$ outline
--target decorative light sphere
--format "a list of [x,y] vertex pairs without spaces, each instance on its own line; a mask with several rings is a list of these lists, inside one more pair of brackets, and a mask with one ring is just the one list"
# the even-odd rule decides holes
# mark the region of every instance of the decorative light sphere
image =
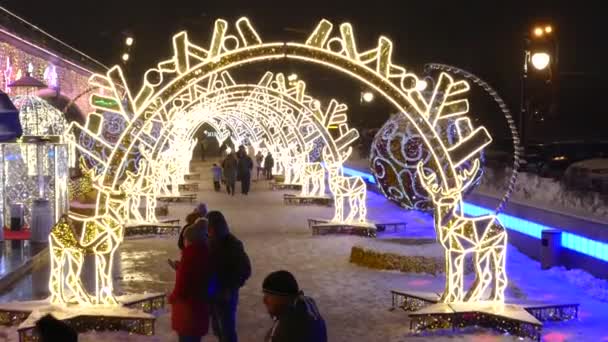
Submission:
[[[407,209],[429,212],[433,210],[433,205],[421,183],[417,171],[418,162],[423,162],[425,169],[436,170],[436,166],[431,159],[432,155],[430,149],[426,146],[422,137],[404,115],[395,114],[380,128],[373,141],[370,156],[370,166],[374,174],[376,182],[386,198]],[[451,141],[455,138],[456,130],[452,123],[448,123],[441,133],[444,143],[449,146]],[[484,172],[479,172],[477,179],[465,192],[469,192],[478,184]]]
[[127,61],[129,60],[129,55],[128,53],[124,53],[122,56],[122,60],[126,62]]
[[18,95],[12,98],[13,103],[20,112],[19,116],[24,135],[40,136],[49,135],[63,135],[68,125],[62,112],[54,107],[42,98],[34,95]]
[[125,41],[126,45],[128,46],[132,46],[132,45],[134,41],[135,40],[131,37],[127,37]]
[[536,37],[540,37],[542,36],[544,32],[542,28],[540,27],[536,27],[534,30],[534,34]]
[[549,64],[551,59],[549,54],[545,52],[537,52],[532,55],[531,60],[533,66],[538,70],[542,70],[546,68]]
[[373,101],[374,97],[373,93],[371,92],[367,92],[363,93],[363,99],[364,101],[369,103],[369,102]]

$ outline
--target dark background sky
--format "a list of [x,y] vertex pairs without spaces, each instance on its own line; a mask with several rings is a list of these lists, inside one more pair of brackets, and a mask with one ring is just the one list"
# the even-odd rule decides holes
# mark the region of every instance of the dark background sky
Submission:
[[[138,87],[144,71],[171,56],[171,35],[180,30],[187,30],[191,40],[202,45],[208,44],[214,21],[218,16],[233,22],[240,16],[248,16],[264,40],[304,40],[322,17],[337,23],[346,21],[353,23],[360,50],[375,46],[378,36],[382,34],[392,39],[395,45],[393,60],[399,64],[420,71],[425,62],[441,62],[459,66],[479,75],[498,89],[513,110],[517,111],[519,104],[521,57],[524,33],[529,31],[534,23],[550,21],[556,29],[560,44],[559,69],[567,74],[560,77],[560,109],[558,114],[536,125],[534,135],[540,139],[567,138],[608,138],[606,111],[602,103],[605,88],[607,52],[605,11],[599,8],[600,1],[373,1],[237,1],[150,1],[132,0],[78,1],[1,0],[3,6],[107,65],[119,63],[124,43],[122,31],[131,30],[136,40],[127,72],[132,87]],[[359,84],[336,73],[310,66],[280,62],[243,69],[241,78],[238,70],[232,73],[238,79],[258,78],[265,69],[288,72],[296,71],[309,82],[311,92],[317,96],[335,96],[350,104],[352,119],[360,125],[378,126],[391,114],[392,109],[380,101],[364,108],[359,105]],[[505,133],[497,110],[481,99],[473,107],[490,124],[496,120],[495,135]]]

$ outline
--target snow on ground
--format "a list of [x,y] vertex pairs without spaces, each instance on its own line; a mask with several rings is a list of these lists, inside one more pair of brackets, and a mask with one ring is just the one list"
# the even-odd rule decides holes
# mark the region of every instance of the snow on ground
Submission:
[[[241,341],[261,341],[271,323],[262,303],[261,283],[266,274],[277,269],[288,269],[294,273],[305,293],[314,297],[328,324],[329,341],[516,341],[512,336],[503,336],[487,330],[472,329],[454,334],[447,332],[424,336],[410,335],[407,314],[401,311],[389,311],[391,299],[389,291],[394,288],[424,291],[441,290],[443,283],[443,275],[411,274],[389,271],[379,271],[351,265],[348,261],[351,247],[363,242],[365,238],[352,236],[311,236],[305,220],[310,217],[331,217],[333,208],[286,206],[282,204],[282,192],[271,192],[265,183],[254,184],[252,192],[247,196],[238,194],[234,197],[211,191],[211,182],[205,178],[200,196],[210,207],[224,212],[234,233],[242,239],[252,260],[253,276],[242,290],[238,316],[238,329]],[[514,249],[510,249],[508,264],[512,292],[518,297],[540,300],[572,300],[582,303],[580,319],[576,321],[546,324],[544,329],[545,341],[608,341],[608,330],[604,327],[608,319],[608,304],[593,298],[585,288],[580,288],[564,280],[564,271],[541,271],[539,265]],[[150,291],[171,291],[174,276],[165,259],[178,257],[175,237],[150,237],[125,241],[121,249],[120,265],[122,277],[117,280],[117,290],[127,293]],[[404,220],[410,223],[406,232],[418,237],[433,236],[430,216],[406,212],[384,200],[376,193],[368,193],[370,218],[377,220]],[[117,332],[86,333],[81,335],[81,341],[177,341],[170,327],[170,305],[165,312],[158,313],[155,337],[145,337]],[[183,217],[194,204],[173,204],[170,208],[170,216]],[[15,329],[3,330],[11,337],[8,341],[16,341]],[[204,341],[217,341],[208,336]]]

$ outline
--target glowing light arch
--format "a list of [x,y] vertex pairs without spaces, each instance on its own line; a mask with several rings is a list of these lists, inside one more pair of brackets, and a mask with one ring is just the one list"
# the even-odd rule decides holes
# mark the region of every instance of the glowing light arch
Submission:
[[[462,175],[457,172],[457,167],[471,158],[477,152],[489,143],[489,134],[482,128],[473,129],[468,118],[458,118],[468,112],[468,101],[459,97],[470,88],[464,80],[456,82],[446,74],[442,74],[431,98],[425,98],[417,88],[419,79],[404,68],[392,63],[392,42],[383,36],[379,38],[377,47],[361,52],[357,49],[351,24],[341,24],[338,35],[332,35],[333,25],[325,19],[320,22],[305,43],[263,42],[246,18],[240,18],[236,24],[237,34],[228,34],[228,23],[223,20],[217,20],[209,48],[203,48],[190,42],[185,31],[173,37],[174,56],[146,73],[143,85],[137,94],[132,93],[128,87],[120,67],[114,67],[105,75],[94,75],[90,80],[91,85],[99,87],[107,95],[97,94],[92,96],[117,104],[111,108],[95,105],[96,109],[117,111],[128,123],[125,130],[114,146],[96,142],[100,148],[110,151],[108,158],[97,158],[104,165],[99,174],[95,174],[93,180],[98,190],[96,217],[109,217],[121,223],[124,218],[120,175],[137,168],[127,158],[133,151],[155,145],[154,138],[150,133],[150,125],[146,126],[150,119],[157,116],[168,120],[172,112],[180,111],[184,100],[192,101],[214,90],[217,80],[226,85],[236,84],[225,71],[242,64],[282,58],[290,58],[323,65],[350,75],[383,96],[406,116],[425,142],[433,151],[432,157],[438,174],[428,177],[428,190],[445,189],[456,189],[463,185]],[[459,141],[451,146],[445,146],[435,129],[437,122],[446,118],[459,119]],[[114,228],[101,219],[91,223],[98,232],[110,231]],[[109,289],[106,283],[102,298],[96,304],[112,303],[110,278]],[[75,125],[73,129],[87,131],[94,140],[100,132]],[[350,149],[340,152],[335,161],[339,161],[350,153]],[[318,114],[314,102],[310,105],[313,113]],[[338,169],[335,175],[343,178]],[[341,126],[340,134],[347,134]],[[149,154],[146,158],[154,158],[155,154]],[[103,273],[108,271],[98,269],[98,273]],[[228,40],[234,45],[231,49]]]

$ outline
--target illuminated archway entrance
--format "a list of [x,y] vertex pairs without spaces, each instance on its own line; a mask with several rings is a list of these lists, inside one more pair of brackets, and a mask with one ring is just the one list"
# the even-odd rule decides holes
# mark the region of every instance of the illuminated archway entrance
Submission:
[[[333,119],[340,122],[338,136],[333,138],[336,150],[328,146],[323,153],[331,176],[336,179],[334,194],[338,191],[345,193],[354,191],[338,169],[352,149],[342,148],[352,142],[353,134],[346,124],[345,109],[335,102],[330,103],[327,110],[322,111],[315,101],[305,96],[302,82],[293,89],[286,89],[283,76],[262,83],[264,91],[241,89],[225,71],[242,64],[285,58],[320,64],[351,76],[379,93],[407,118],[432,152],[433,176],[427,175],[425,170],[419,170],[427,179],[429,192],[446,191],[435,195],[438,200],[448,198],[454,202],[450,209],[456,210],[461,199],[460,191],[475,168],[469,170],[464,164],[479,165],[471,159],[492,140],[484,128],[475,129],[467,117],[468,101],[461,96],[469,90],[467,82],[454,80],[446,74],[442,74],[430,98],[425,98],[420,91],[418,78],[401,66],[392,63],[392,42],[381,36],[375,48],[361,52],[357,49],[351,24],[340,25],[338,34],[333,34],[333,25],[325,20],[321,21],[304,43],[280,42],[264,43],[246,18],[237,20],[235,32],[229,33],[227,21],[217,19],[210,45],[206,49],[190,42],[184,31],[173,38],[174,56],[145,73],[143,86],[137,93],[130,90],[119,67],[114,67],[105,75],[93,75],[90,84],[104,91],[93,96],[96,109],[117,113],[127,123],[118,140],[110,144],[101,137],[99,129],[102,118],[91,114],[85,128],[73,123],[73,131],[83,133],[93,148],[80,148],[101,165],[92,177],[98,192],[95,218],[71,216],[73,220],[84,223],[85,228],[80,241],[65,238],[65,223],[52,231],[52,248],[59,256],[69,244],[79,251],[92,251],[98,255],[98,289],[93,299],[85,300],[79,284],[69,284],[76,301],[97,304],[115,303],[112,293],[111,264],[108,260],[122,239],[123,231],[122,224],[129,218],[124,189],[143,191],[141,195],[149,194],[153,188],[148,176],[154,168],[148,165],[157,161],[166,147],[165,141],[182,141],[191,134],[181,128],[171,129],[177,117],[187,112],[205,116],[205,107],[218,98],[223,107],[231,102],[231,96],[237,96],[236,102],[248,104],[237,111],[220,109],[221,118],[241,118],[235,122],[245,123],[257,107],[278,104],[276,115],[266,117],[259,115],[245,135],[258,136],[256,129],[279,141],[291,151],[291,146],[304,148],[307,137],[318,135],[327,128],[327,113],[332,113]],[[437,128],[440,122],[447,119],[456,121],[458,139],[450,147],[444,143]],[[450,279],[451,289],[448,301],[459,300],[458,280]],[[52,284],[53,301],[66,301],[58,284]],[[199,110],[187,111],[187,106],[203,105]],[[439,223],[437,229],[442,232],[451,229]],[[53,281],[63,276],[58,272]],[[315,122],[323,122],[322,130]],[[451,278],[459,279],[457,274]]]

